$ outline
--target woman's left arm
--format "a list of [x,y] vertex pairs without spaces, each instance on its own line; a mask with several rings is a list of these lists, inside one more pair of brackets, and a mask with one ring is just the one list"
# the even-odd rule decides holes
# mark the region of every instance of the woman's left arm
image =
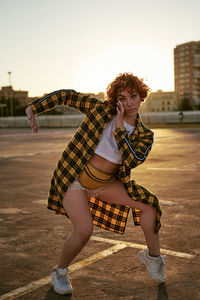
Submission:
[[134,168],[143,163],[147,157],[152,147],[154,134],[151,130],[147,130],[146,132],[136,135],[133,140],[129,138],[127,133],[124,127],[122,126],[117,128],[116,128],[113,134],[115,138],[120,152],[122,156],[122,158],[125,164],[128,168]]

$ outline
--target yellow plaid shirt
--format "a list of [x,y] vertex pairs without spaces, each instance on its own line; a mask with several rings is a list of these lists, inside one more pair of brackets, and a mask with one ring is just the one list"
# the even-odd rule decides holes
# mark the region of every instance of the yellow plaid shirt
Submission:
[[[48,200],[48,208],[59,214],[63,214],[67,215],[62,205],[63,198],[69,186],[77,178],[84,166],[93,154],[101,138],[104,128],[108,123],[116,114],[116,108],[110,106],[107,101],[102,102],[90,96],[71,90],[65,90],[63,89],[49,94],[30,103],[34,113],[36,115],[62,104],[75,108],[86,115],[84,120],[62,154],[52,175],[51,183]],[[156,196],[130,178],[131,169],[136,167],[144,161],[150,152],[153,141],[153,132],[144,126],[138,113],[136,127],[133,133],[129,137],[124,127],[117,128],[113,133],[122,157],[122,162],[119,169],[118,177],[122,182],[128,194],[132,199],[157,208],[157,219],[155,231],[158,232],[161,225],[160,222],[161,212],[158,200]],[[122,205],[109,204],[96,198],[90,198],[89,203],[91,211],[94,225],[98,226],[107,230],[123,234],[125,229],[130,207]],[[134,224],[140,226],[140,211],[132,208]]]

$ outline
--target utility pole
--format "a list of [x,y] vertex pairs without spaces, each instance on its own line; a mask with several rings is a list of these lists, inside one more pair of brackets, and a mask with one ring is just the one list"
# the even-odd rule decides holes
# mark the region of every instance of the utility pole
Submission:
[[8,77],[9,80],[9,86],[11,86],[11,73],[13,73],[9,71],[8,74],[9,79]]
[[[15,115],[14,114],[13,107],[13,98],[11,95],[10,100],[10,106],[11,116]],[[8,75],[9,86],[12,88],[11,81],[11,75],[12,71],[11,73],[9,70]]]

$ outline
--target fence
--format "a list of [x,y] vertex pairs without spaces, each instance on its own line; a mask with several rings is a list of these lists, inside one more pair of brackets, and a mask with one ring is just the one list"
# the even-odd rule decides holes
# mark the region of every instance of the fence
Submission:
[[190,124],[194,123],[195,124],[200,123],[200,111],[186,111],[182,112],[178,111],[176,112],[157,112],[141,113],[142,118],[144,122],[144,123],[155,124],[181,124],[179,123],[186,124]]
[[[184,124],[200,123],[200,111],[185,111],[183,112],[157,112],[141,113],[142,118],[145,124],[179,124],[181,123]],[[78,127],[81,123],[84,117],[84,114],[75,114],[71,115],[57,115],[39,116],[37,117],[40,127],[50,127],[54,128],[67,127]],[[21,128],[30,127],[29,123],[26,117],[0,117],[0,128]]]

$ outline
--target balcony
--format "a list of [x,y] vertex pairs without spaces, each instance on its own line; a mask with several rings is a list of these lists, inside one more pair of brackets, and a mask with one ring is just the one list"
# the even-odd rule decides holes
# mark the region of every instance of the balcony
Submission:
[[193,59],[194,59],[193,62],[193,67],[200,67],[200,54],[194,54]]

